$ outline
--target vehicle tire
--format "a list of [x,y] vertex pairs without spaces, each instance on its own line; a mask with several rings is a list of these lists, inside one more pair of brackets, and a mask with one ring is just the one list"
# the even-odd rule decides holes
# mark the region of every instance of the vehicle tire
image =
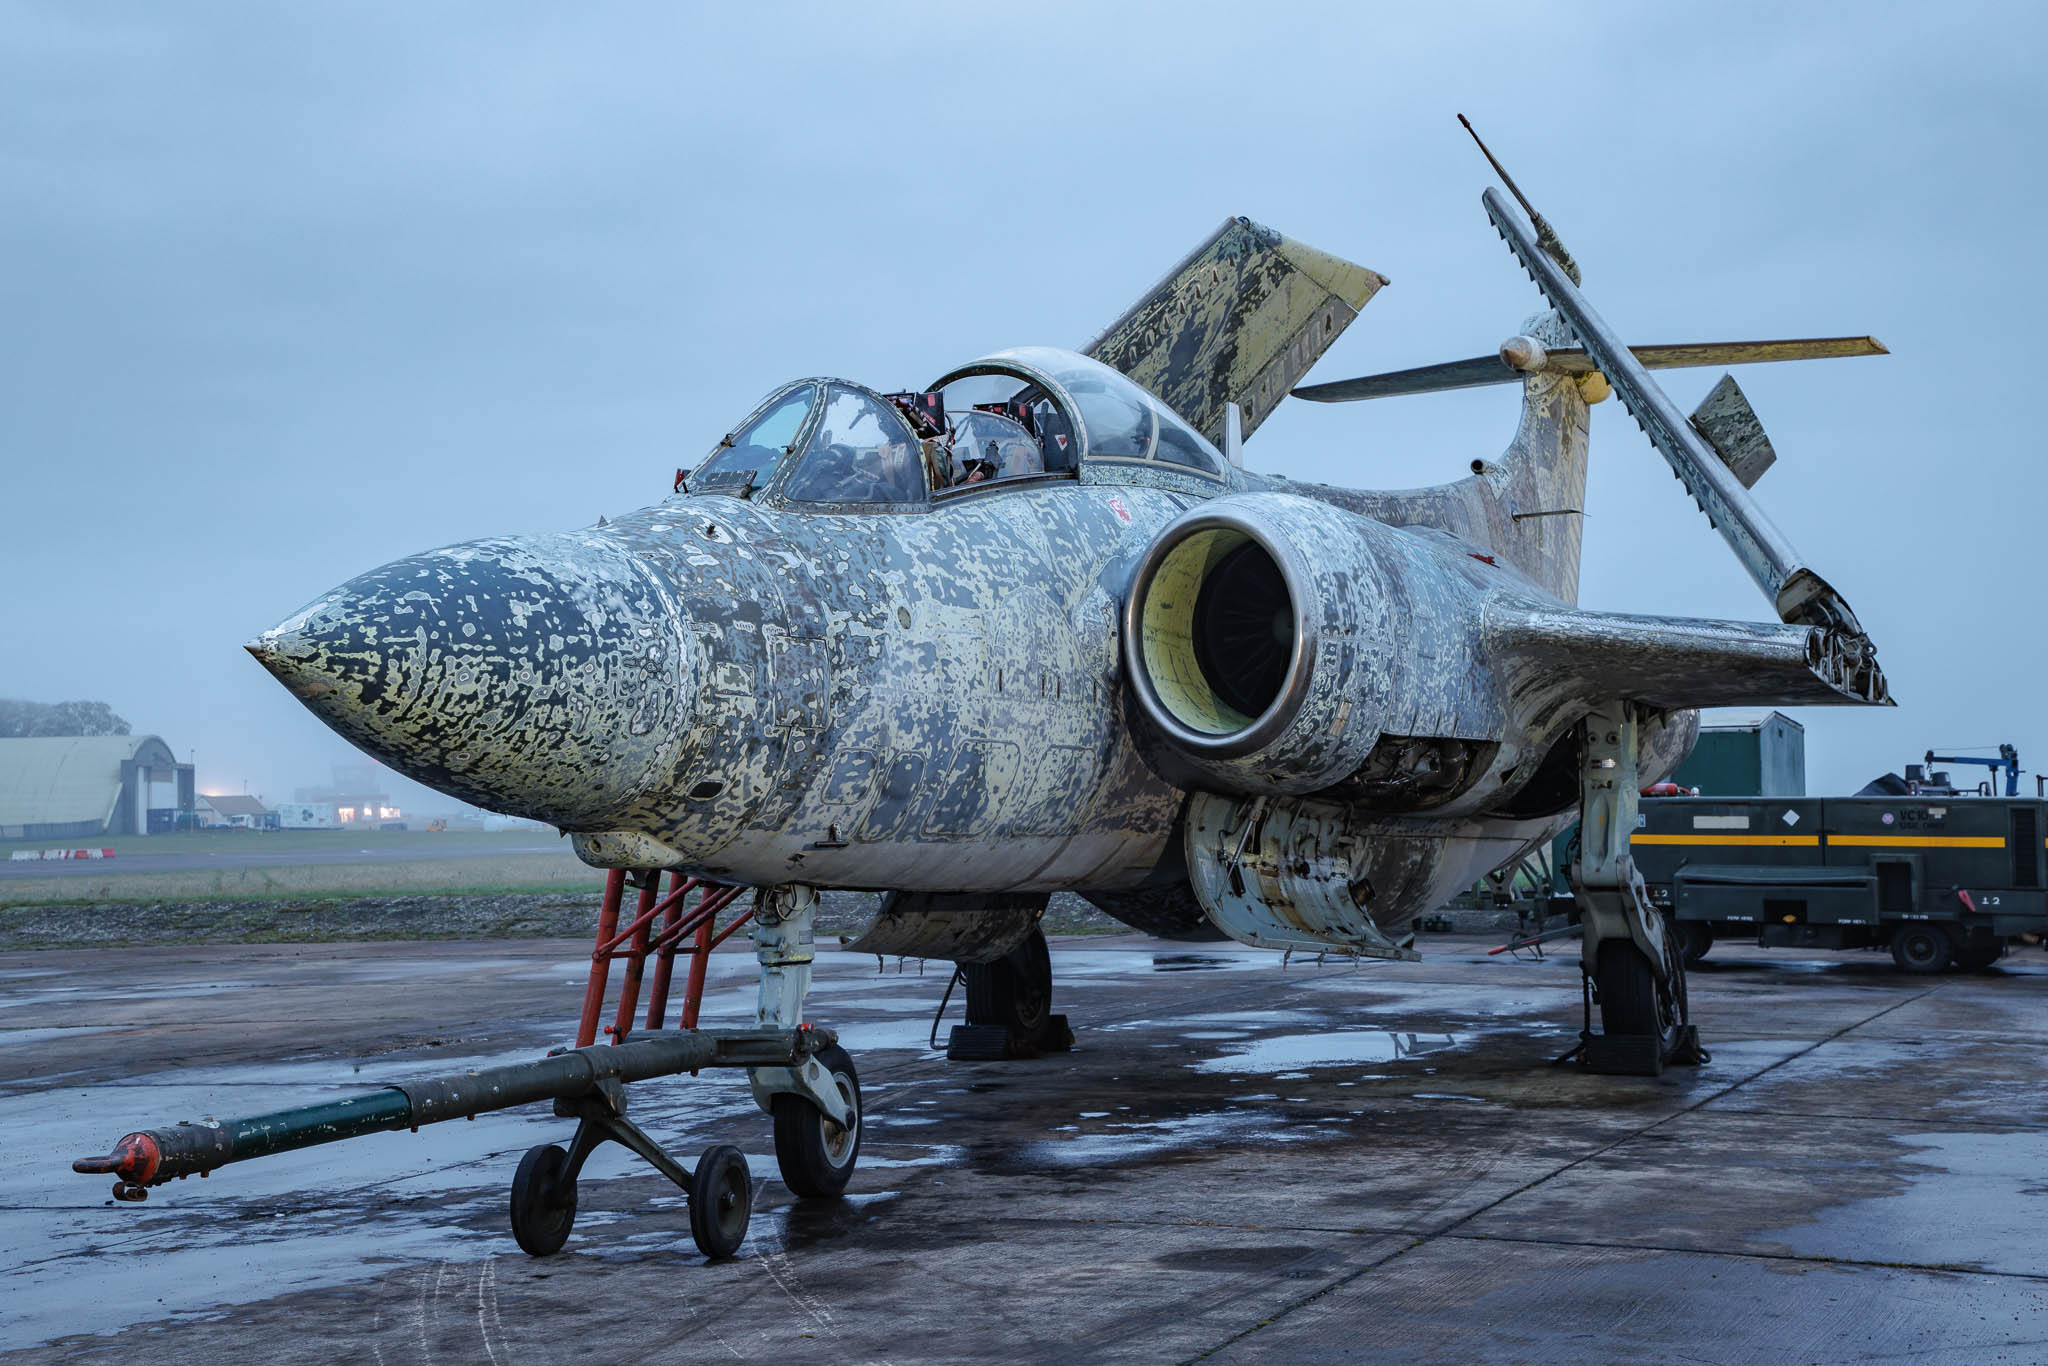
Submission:
[[714,1145],[701,1156],[692,1175],[689,1190],[689,1213],[693,1240],[708,1259],[719,1260],[733,1256],[742,1244],[750,1221],[752,1182],[744,1154],[732,1145]]
[[1046,1026],[1051,1014],[1052,973],[1047,942],[1041,929],[1034,928],[1024,941],[1003,958],[987,964],[962,964],[968,1024],[998,1027],[1035,1040]]
[[1701,921],[1676,921],[1675,926],[1684,961],[1689,965],[1703,960],[1711,951],[1715,937],[1711,925]]
[[1934,975],[1946,970],[1954,960],[1954,945],[1946,931],[1938,925],[1925,922],[1906,922],[1896,927],[1891,942],[1891,953],[1897,966],[1903,971],[1917,975]]
[[836,1044],[818,1049],[815,1057],[831,1076],[853,1112],[852,1127],[845,1129],[828,1119],[810,1100],[792,1093],[776,1093],[771,1100],[775,1150],[784,1184],[799,1198],[835,1197],[843,1193],[857,1162],[861,1140],[861,1100],[857,1074],[849,1055]]
[[1675,1009],[1670,1006],[1668,994],[1659,992],[1657,979],[1648,960],[1629,940],[1601,940],[1596,965],[1595,984],[1600,1005],[1603,1033],[1610,1036],[1651,1036],[1658,1039],[1660,1056],[1670,1052],[1675,1042],[1678,1023]]
[[510,1195],[510,1222],[514,1237],[521,1249],[537,1258],[558,1252],[571,1232],[577,1209],[575,1185],[569,1184],[564,1191],[561,1179],[567,1165],[567,1153],[558,1145],[539,1145],[529,1150],[521,1159],[513,1178]]
[[1989,940],[1975,939],[1956,951],[1957,964],[1964,970],[1983,971],[1990,969],[2006,951],[2003,939],[1994,938]]

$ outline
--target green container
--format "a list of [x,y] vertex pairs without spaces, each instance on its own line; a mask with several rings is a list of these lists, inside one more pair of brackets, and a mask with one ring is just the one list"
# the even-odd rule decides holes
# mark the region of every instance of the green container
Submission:
[[1806,794],[1803,725],[1773,710],[1754,717],[1704,724],[1693,752],[1671,777],[1682,787],[1697,788],[1702,796],[1756,797],[1802,797]]

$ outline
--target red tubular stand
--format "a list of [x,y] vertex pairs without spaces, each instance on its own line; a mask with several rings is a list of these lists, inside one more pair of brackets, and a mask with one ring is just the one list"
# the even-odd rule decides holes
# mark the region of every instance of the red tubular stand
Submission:
[[[623,957],[627,961],[614,1023],[604,1029],[619,1044],[630,1035],[649,956],[654,955],[655,964],[644,1028],[652,1030],[664,1027],[675,957],[680,953],[691,958],[679,1014],[683,1029],[696,1028],[710,953],[752,917],[752,908],[745,909],[719,928],[716,918],[748,889],[671,873],[668,895],[659,896],[660,873],[645,874],[631,922],[621,927],[621,909],[629,875],[618,869],[608,874],[588,983],[579,1022],[576,1047],[594,1044],[614,959]],[[698,893],[696,907],[685,911],[685,904],[692,891]]]

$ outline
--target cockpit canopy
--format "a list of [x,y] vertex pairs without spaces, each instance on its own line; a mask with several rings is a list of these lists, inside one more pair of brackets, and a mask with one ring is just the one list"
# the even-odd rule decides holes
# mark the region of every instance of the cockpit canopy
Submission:
[[1049,470],[1073,468],[1079,460],[1161,461],[1220,477],[1225,461],[1217,449],[1153,395],[1115,369],[1077,353],[1046,347],[1019,347],[995,353],[943,375],[931,388],[945,395],[947,411],[955,410],[954,389],[977,379],[993,390],[1009,389],[999,397],[1034,410],[1051,409],[1054,422],[1036,421]]
[[989,483],[1073,475],[1083,462],[1140,465],[1154,462],[1221,480],[1226,462],[1217,449],[1149,392],[1106,364],[1056,348],[1026,347],[999,352],[948,372],[926,390],[885,395],[841,380],[800,380],[776,391],[714,449],[688,481],[692,492],[746,493],[776,484],[782,497],[796,503],[921,506],[931,492]]

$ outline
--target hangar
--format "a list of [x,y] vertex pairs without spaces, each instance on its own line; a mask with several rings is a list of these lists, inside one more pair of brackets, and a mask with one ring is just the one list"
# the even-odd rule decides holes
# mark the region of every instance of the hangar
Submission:
[[192,812],[195,802],[194,767],[177,762],[171,748],[157,735],[0,738],[0,839],[66,839],[165,832],[174,827],[177,811]]

